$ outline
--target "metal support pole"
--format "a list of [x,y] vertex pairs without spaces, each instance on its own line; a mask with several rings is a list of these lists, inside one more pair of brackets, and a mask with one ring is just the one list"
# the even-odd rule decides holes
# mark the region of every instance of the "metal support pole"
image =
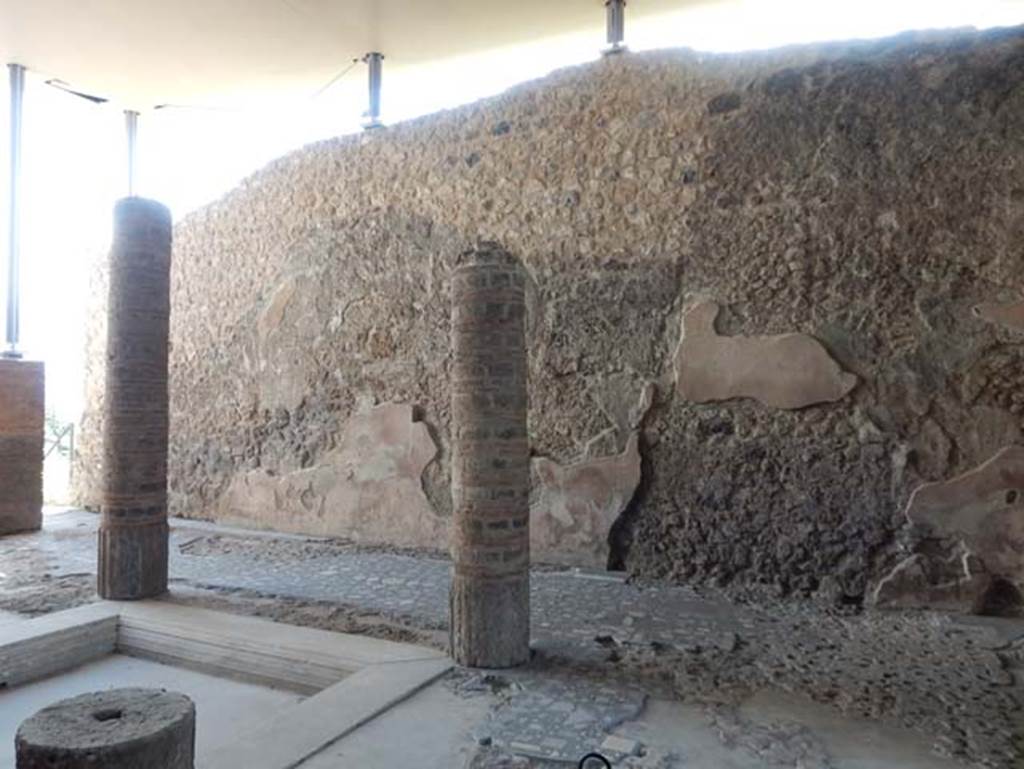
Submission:
[[381,107],[382,65],[384,54],[377,52],[369,52],[363,57],[363,61],[367,63],[368,67],[369,101],[369,108],[365,115],[363,125],[364,129],[382,128],[383,124],[380,118]]
[[626,48],[624,41],[624,19],[626,0],[606,0],[605,4],[606,10],[606,20],[607,30],[606,37],[608,46],[604,49],[603,54],[613,54],[623,52]]
[[136,159],[138,124],[139,113],[136,111],[124,110],[126,130],[127,144],[127,155],[128,197],[135,196],[136,180]]
[[4,358],[20,358],[21,354],[18,350],[20,327],[19,301],[20,297],[20,181],[22,154],[22,123],[25,69],[22,65],[12,63],[8,65],[10,80],[10,132],[9,239],[7,281],[6,326],[6,349],[1,353]]

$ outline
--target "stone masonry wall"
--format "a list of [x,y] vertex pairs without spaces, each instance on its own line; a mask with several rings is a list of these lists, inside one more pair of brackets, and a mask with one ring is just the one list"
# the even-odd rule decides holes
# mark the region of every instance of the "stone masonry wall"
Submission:
[[[855,600],[923,540],[902,513],[915,487],[964,473],[1020,439],[1024,425],[1024,334],[990,309],[1020,302],[1024,276],[1024,32],[907,35],[890,40],[728,56],[700,56],[684,51],[628,54],[561,71],[488,100],[375,132],[315,144],[280,159],[175,228],[171,365],[171,492],[173,513],[399,545],[446,547],[451,512],[449,414],[449,278],[454,259],[479,239],[496,240],[522,260],[528,272],[530,420],[534,475],[531,535],[537,557],[561,562],[621,566],[648,578],[761,584]],[[94,501],[98,429],[86,429],[78,469],[80,497]],[[95,399],[84,424],[96,426]]]

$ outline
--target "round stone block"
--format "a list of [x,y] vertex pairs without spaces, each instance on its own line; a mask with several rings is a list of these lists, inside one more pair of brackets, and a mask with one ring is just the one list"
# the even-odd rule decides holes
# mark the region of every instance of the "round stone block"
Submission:
[[194,769],[195,706],[184,694],[151,689],[124,688],[80,695],[47,706],[23,722],[16,733],[16,769],[190,769]]

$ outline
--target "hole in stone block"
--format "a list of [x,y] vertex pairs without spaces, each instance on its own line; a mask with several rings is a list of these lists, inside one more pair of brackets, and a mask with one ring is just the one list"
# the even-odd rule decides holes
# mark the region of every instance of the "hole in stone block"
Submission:
[[94,712],[93,717],[96,721],[103,722],[120,719],[123,717],[123,711],[118,708],[106,708]]
[[1013,489],[1006,491],[1005,500],[1007,505],[1011,505],[1015,504],[1018,500],[1020,496],[1018,490]]

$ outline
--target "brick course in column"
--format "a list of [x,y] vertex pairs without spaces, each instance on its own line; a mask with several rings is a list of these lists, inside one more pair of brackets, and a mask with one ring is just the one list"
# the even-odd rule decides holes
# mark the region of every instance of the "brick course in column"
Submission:
[[135,197],[118,201],[114,215],[114,240],[110,257],[110,271],[102,514],[99,536],[98,591],[107,599],[141,599],[166,592],[168,545],[167,502],[169,274],[171,249],[171,217],[167,208],[156,202]]
[[450,598],[452,655],[458,663],[472,667],[499,668],[523,664],[529,657],[529,448],[527,430],[527,362],[525,344],[525,275],[518,261],[496,243],[483,243],[460,257],[452,278],[452,419],[453,465],[452,490],[454,505],[453,550],[454,570]]
[[0,535],[40,529],[42,519],[43,487],[44,407],[44,365],[40,362],[0,358]]

